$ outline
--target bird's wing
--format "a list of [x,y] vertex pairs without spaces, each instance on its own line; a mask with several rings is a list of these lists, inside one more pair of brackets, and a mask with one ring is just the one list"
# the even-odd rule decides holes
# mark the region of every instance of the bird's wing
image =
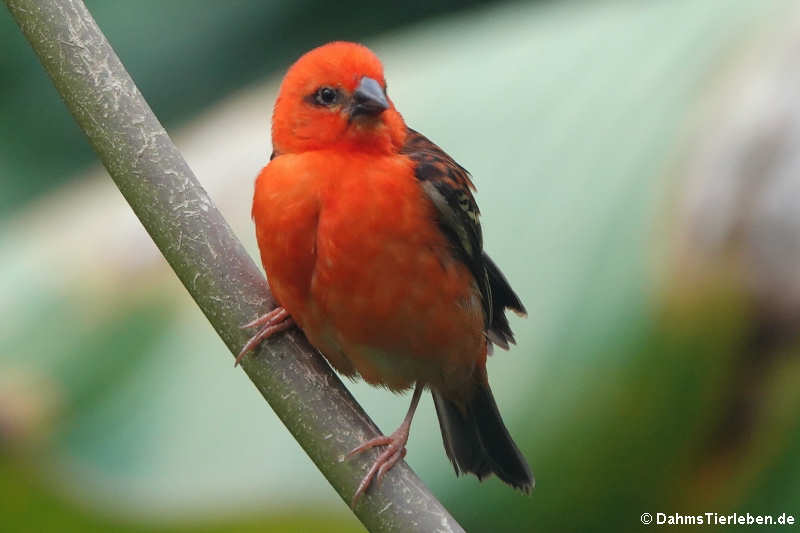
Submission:
[[482,233],[479,217],[479,210],[472,193],[475,189],[468,172],[439,147],[417,131],[408,128],[406,140],[401,152],[415,162],[414,172],[422,188],[437,210],[439,227],[451,243],[455,256],[465,264],[473,275],[481,293],[488,340],[505,349],[515,340],[504,313],[506,308],[525,315],[525,308],[499,269],[482,249]]

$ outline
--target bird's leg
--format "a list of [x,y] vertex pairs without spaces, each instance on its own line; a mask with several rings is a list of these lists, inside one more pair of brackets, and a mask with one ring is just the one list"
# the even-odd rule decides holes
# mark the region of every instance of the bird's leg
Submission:
[[284,308],[280,306],[261,316],[249,323],[242,326],[243,329],[260,326],[260,328],[253,337],[249,339],[237,356],[235,362],[235,366],[237,366],[246,353],[252,350],[263,340],[274,334],[286,330],[295,324],[289,313]]
[[373,479],[377,477],[376,481],[380,481],[387,471],[406,455],[406,445],[412,420],[424,387],[423,383],[417,383],[414,391],[409,409],[401,425],[389,437],[383,436],[374,438],[362,444],[347,454],[347,458],[377,446],[384,446],[388,447],[378,457],[359,485],[352,499],[352,507],[354,507],[361,496],[366,491]]

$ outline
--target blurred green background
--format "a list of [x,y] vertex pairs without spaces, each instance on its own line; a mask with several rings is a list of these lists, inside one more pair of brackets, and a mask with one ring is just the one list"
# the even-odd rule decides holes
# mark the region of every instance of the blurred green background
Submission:
[[[488,371],[502,413],[536,474],[537,488],[526,498],[493,479],[456,478],[444,453],[430,398],[424,399],[412,429],[407,460],[468,531],[630,531],[642,529],[641,513],[744,513],[800,516],[800,365],[796,332],[800,314],[800,79],[800,11],[796,2],[735,0],[480,2],[439,1],[387,4],[300,2],[147,0],[136,2],[88,2],[89,8],[199,178],[255,257],[256,251],[249,213],[253,179],[268,158],[270,111],[283,70],[303,52],[331,39],[362,40],[384,60],[392,98],[410,125],[428,135],[474,174],[487,246],[530,310],[528,319],[512,318],[519,346],[491,358]],[[361,531],[360,525],[273,415],[165,264],[95,158],[7,12],[0,14],[0,377],[0,529],[4,531]],[[357,383],[350,388],[382,429],[391,430],[401,421],[409,399]]]

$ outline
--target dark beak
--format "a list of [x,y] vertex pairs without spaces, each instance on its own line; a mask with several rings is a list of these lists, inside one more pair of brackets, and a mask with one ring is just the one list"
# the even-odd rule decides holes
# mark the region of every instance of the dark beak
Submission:
[[350,117],[354,118],[359,115],[376,116],[390,107],[381,85],[376,80],[368,77],[363,77],[353,94],[353,102],[350,111]]

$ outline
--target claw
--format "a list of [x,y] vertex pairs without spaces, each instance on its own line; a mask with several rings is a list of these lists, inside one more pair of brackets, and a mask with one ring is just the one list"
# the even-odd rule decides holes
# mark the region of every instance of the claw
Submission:
[[400,450],[396,452],[384,463],[380,467],[377,473],[375,478],[376,482],[380,482],[384,476],[399,460],[403,459],[406,455],[407,450],[405,447]]
[[257,326],[262,326],[270,322],[282,320],[282,318],[275,318],[281,315],[289,316],[284,308],[279,306],[267,313],[246,324],[241,326],[240,329],[246,329]]
[[264,340],[274,334],[288,329],[294,325],[294,321],[286,310],[282,307],[277,307],[271,311],[240,327],[244,329],[258,326],[262,327],[247,342],[236,357],[234,366],[238,366],[242,358]]
[[418,383],[412,397],[411,405],[406,416],[398,429],[389,436],[379,436],[365,442],[348,453],[346,459],[377,446],[387,446],[386,450],[379,455],[367,473],[358,485],[351,502],[351,507],[354,509],[360,498],[366,491],[374,479],[379,482],[384,476],[395,464],[406,456],[406,450],[405,446],[408,440],[411,422],[424,386]]
[[348,454],[348,457],[370,448],[377,446],[387,446],[387,449],[380,454],[360,483],[353,497],[351,506],[354,508],[360,498],[365,492],[375,477],[379,481],[383,476],[399,459],[405,455],[405,445],[408,439],[409,428],[406,424],[402,424],[390,437],[380,437],[371,440],[355,449]]
[[383,446],[388,445],[392,443],[392,438],[384,436],[380,436],[372,439],[364,443],[350,451],[344,458],[348,459],[352,457],[367,450],[377,446]]

